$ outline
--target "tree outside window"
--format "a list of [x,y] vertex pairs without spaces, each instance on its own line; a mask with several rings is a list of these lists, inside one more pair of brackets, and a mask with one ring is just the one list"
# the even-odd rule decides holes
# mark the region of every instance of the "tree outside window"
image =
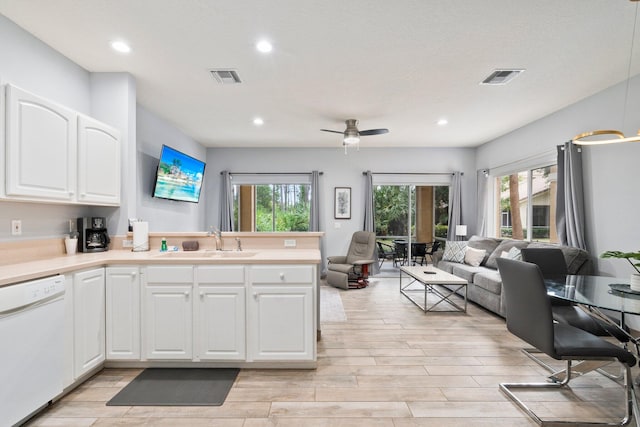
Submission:
[[521,240],[535,240],[551,242],[558,242],[555,224],[556,198],[556,182],[557,166],[554,165],[501,176],[496,178],[496,188],[499,195],[496,219],[496,236]]
[[264,185],[234,185],[234,218],[236,229],[241,231],[274,232],[309,231],[311,194],[310,184],[266,184]]

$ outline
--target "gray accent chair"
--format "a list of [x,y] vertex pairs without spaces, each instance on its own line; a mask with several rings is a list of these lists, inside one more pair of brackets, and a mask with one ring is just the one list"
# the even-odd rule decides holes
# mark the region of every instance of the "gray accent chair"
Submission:
[[376,262],[375,250],[376,248],[376,238],[375,233],[366,231],[358,231],[353,234],[347,255],[343,256],[332,256],[328,257],[327,273],[327,283],[332,286],[344,289],[357,288],[362,288],[368,286],[368,266]]
[[617,424],[588,422],[589,425],[625,425],[630,421],[635,397],[632,382],[631,369],[636,363],[636,358],[628,351],[587,332],[567,324],[554,322],[550,300],[547,294],[542,272],[537,265],[511,259],[501,258],[497,262],[503,285],[506,302],[506,328],[513,334],[554,359],[567,361],[563,381],[532,383],[500,383],[500,390],[504,393],[541,426],[554,425],[584,425],[585,422],[562,420],[542,420],[514,394],[514,389],[557,389],[567,387],[571,378],[572,361],[577,360],[601,361],[608,362],[616,361],[622,366],[624,373],[623,385],[625,390],[625,415]]

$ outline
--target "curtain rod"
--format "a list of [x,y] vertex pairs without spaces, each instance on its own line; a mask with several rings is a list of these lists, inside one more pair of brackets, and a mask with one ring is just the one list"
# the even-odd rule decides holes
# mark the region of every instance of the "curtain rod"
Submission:
[[[313,172],[284,172],[280,173],[276,172],[229,172],[230,175],[309,175]],[[322,173],[320,170],[319,175],[323,175],[323,171]],[[220,174],[222,175],[224,171],[221,171]]]
[[[431,173],[421,173],[415,172],[417,173],[405,172],[371,172],[373,176],[374,175],[454,175],[454,173],[453,172]],[[365,171],[361,174],[365,175],[368,173]],[[464,175],[463,171],[460,175]]]

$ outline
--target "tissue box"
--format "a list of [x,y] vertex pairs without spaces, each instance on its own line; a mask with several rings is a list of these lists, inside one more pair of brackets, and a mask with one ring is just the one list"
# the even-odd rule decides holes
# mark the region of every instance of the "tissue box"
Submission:
[[183,251],[196,251],[199,249],[199,245],[198,241],[186,241],[182,242]]

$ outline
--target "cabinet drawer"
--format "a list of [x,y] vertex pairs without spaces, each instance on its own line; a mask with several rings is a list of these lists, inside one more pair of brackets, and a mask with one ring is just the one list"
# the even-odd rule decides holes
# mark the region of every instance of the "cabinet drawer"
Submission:
[[193,266],[189,265],[190,266],[150,266],[146,268],[146,282],[155,284],[158,283],[165,283],[169,284],[184,283],[192,284],[194,279]]
[[288,265],[284,266],[255,266],[251,268],[251,283],[313,283],[314,279],[314,270],[312,266],[293,266]]
[[196,274],[197,282],[201,284],[215,283],[226,284],[245,284],[245,270],[244,266],[239,266],[198,266]]

